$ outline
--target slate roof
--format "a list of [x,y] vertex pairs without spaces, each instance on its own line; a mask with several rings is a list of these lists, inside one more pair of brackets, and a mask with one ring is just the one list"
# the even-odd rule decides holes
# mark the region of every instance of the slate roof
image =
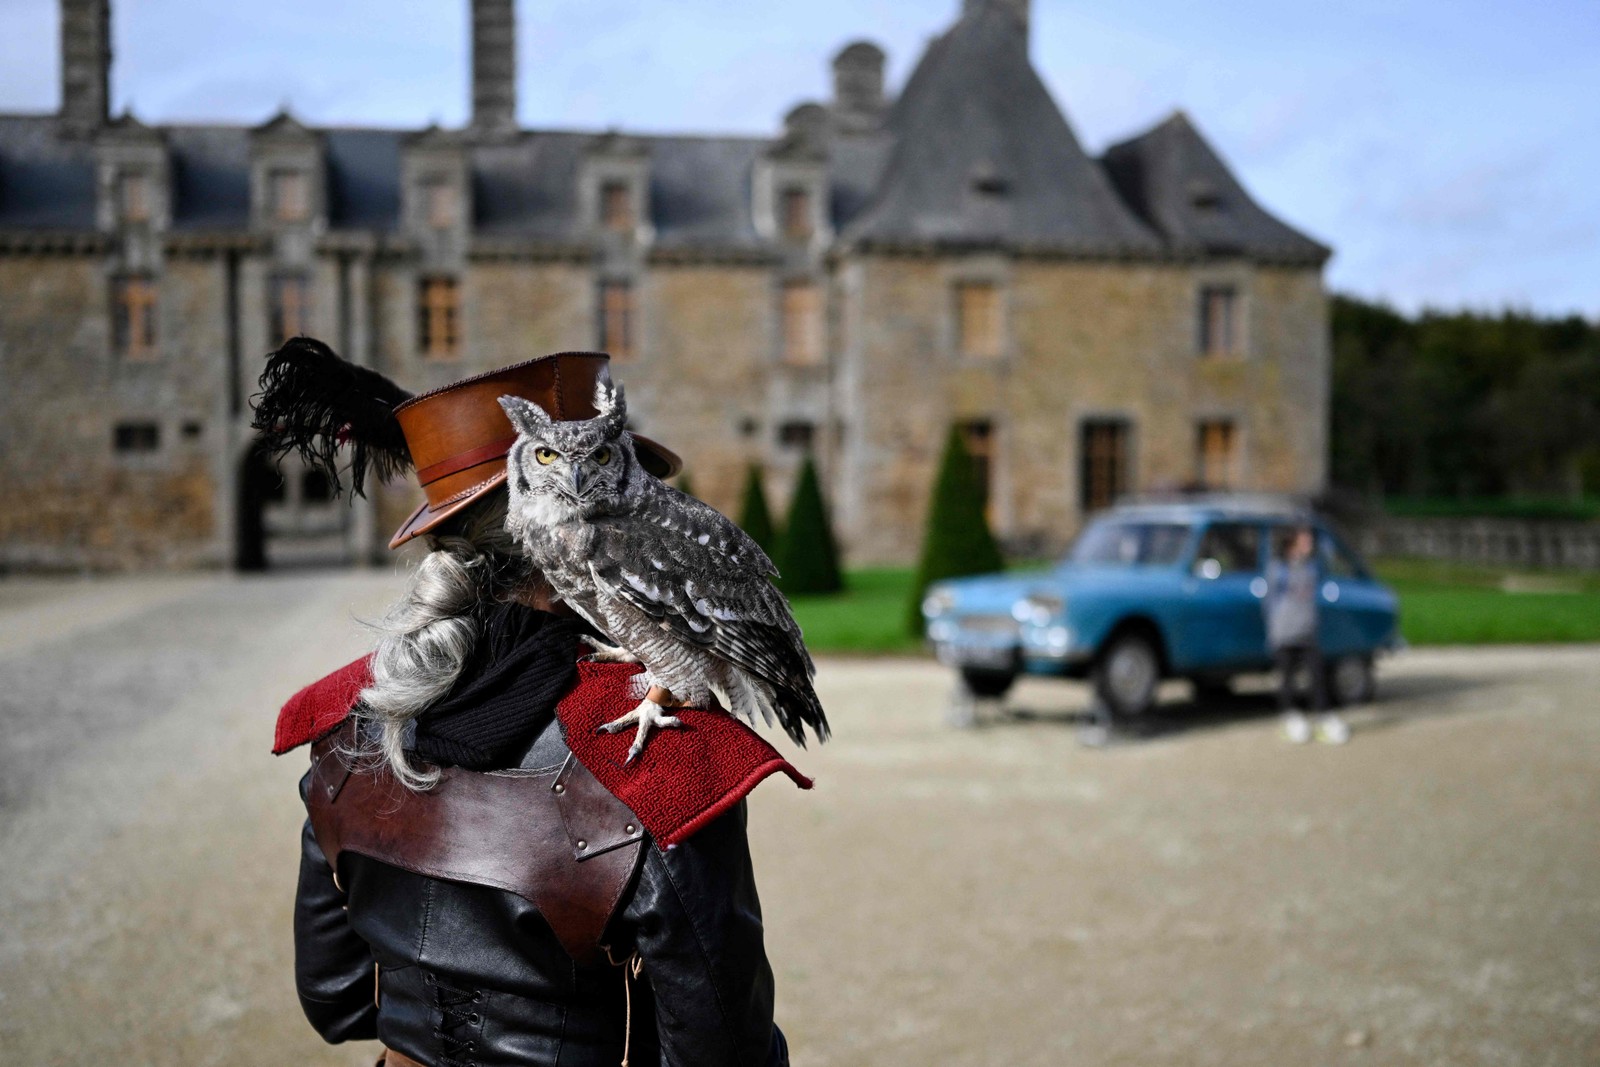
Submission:
[[[1179,256],[1239,253],[1271,260],[1321,263],[1329,250],[1260,209],[1182,114],[1094,159],[1085,152],[1028,59],[1025,33],[1011,14],[1000,7],[970,3],[960,20],[931,43],[878,130],[836,128],[825,134],[831,219],[844,240],[871,247],[999,247],[1076,255]],[[760,251],[768,246],[753,224],[751,178],[758,160],[784,143],[780,137],[639,136],[626,139],[649,157],[650,205],[656,247],[663,249]],[[530,129],[502,142],[465,142],[473,184],[477,232],[487,238],[582,244],[589,228],[578,217],[578,181],[584,156],[616,142],[616,133]],[[0,115],[0,230],[92,232],[95,228],[94,149],[90,143],[59,137],[54,115]],[[175,231],[248,231],[251,127],[178,124],[161,128],[172,162]],[[325,152],[330,229],[387,233],[399,228],[401,153],[416,131],[363,128],[313,130]],[[301,128],[282,116],[268,126]]]
[[56,134],[57,121],[54,115],[0,115],[0,225],[10,228],[92,230],[96,228],[94,156],[90,145],[61,139]]
[[1161,241],[1118,198],[1101,169],[1083,150],[1028,59],[1026,33],[1013,15],[997,6],[973,5],[951,29],[932,43],[891,110],[886,125],[895,145],[876,195],[846,234],[865,243],[1010,244],[1089,253],[1158,252]]
[[1110,147],[1103,156],[1104,167],[1128,204],[1177,252],[1189,254],[1242,254],[1268,260],[1321,263],[1328,258],[1332,250],[1273,217],[1254,201],[1181,110],[1147,133]]

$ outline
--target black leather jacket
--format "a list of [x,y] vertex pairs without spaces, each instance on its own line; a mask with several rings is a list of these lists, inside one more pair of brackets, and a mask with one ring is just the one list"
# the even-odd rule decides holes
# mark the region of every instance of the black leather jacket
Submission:
[[[337,883],[307,821],[295,913],[296,978],[301,1004],[312,1025],[329,1042],[372,1038],[431,1067],[523,1065],[614,1066],[623,1061],[625,1039],[631,1065],[785,1065],[788,1057],[782,1034],[773,1023],[773,979],[764,949],[761,915],[746,836],[744,802],[668,852],[646,839],[632,883],[605,935],[615,961],[637,952],[643,968],[625,991],[624,967],[576,965],[532,902],[504,890],[423,876],[346,850],[340,856]],[[557,766],[567,752],[553,721],[522,759],[522,768]]]

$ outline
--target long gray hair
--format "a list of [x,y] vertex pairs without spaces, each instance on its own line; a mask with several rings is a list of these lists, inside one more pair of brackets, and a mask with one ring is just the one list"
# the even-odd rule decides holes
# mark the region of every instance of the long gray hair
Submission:
[[540,583],[543,579],[530,567],[516,538],[506,531],[507,494],[502,487],[471,507],[443,534],[428,537],[430,549],[413,570],[406,591],[374,627],[380,635],[372,663],[374,683],[362,692],[356,713],[378,726],[376,748],[363,753],[386,762],[402,785],[416,791],[428,790],[440,779],[439,767],[413,765],[405,750],[407,728],[425,709],[448,693],[460,675],[480,637],[485,607]]

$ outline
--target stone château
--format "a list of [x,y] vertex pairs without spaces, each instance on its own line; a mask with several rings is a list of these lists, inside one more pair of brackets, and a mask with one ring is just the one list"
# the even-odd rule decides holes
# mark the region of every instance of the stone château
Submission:
[[265,480],[253,455],[248,401],[265,354],[287,336],[308,332],[417,391],[549,351],[596,348],[613,353],[639,428],[684,452],[698,494],[732,513],[747,463],[761,462],[780,501],[807,452],[822,468],[841,541],[852,563],[904,561],[914,554],[942,440],[958,424],[978,460],[994,528],[1019,551],[1056,550],[1091,512],[1126,492],[1191,486],[1312,493],[1325,481],[1329,359],[1322,267],[1330,251],[1260,208],[1182,112],[1093,158],[1083,148],[1029,60],[1029,0],[969,0],[895,95],[885,87],[883,50],[860,40],[835,55],[832,100],[795,106],[774,137],[666,136],[521,128],[516,120],[514,0],[472,2],[472,118],[464,129],[311,128],[285,112],[258,126],[148,124],[109,114],[110,0],[61,0],[62,100],[57,114],[0,114],[0,568],[218,567],[266,556],[374,560],[417,493],[400,483],[347,507],[308,471]]

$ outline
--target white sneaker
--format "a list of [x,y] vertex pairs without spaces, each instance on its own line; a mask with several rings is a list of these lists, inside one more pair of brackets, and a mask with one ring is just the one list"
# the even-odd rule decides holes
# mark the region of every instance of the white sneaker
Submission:
[[1286,713],[1282,721],[1281,731],[1285,739],[1292,743],[1299,744],[1304,744],[1312,739],[1312,729],[1309,720],[1300,711]]
[[1350,734],[1349,727],[1338,714],[1330,714],[1322,717],[1317,726],[1316,735],[1317,740],[1325,744],[1340,745],[1344,744],[1349,740]]

